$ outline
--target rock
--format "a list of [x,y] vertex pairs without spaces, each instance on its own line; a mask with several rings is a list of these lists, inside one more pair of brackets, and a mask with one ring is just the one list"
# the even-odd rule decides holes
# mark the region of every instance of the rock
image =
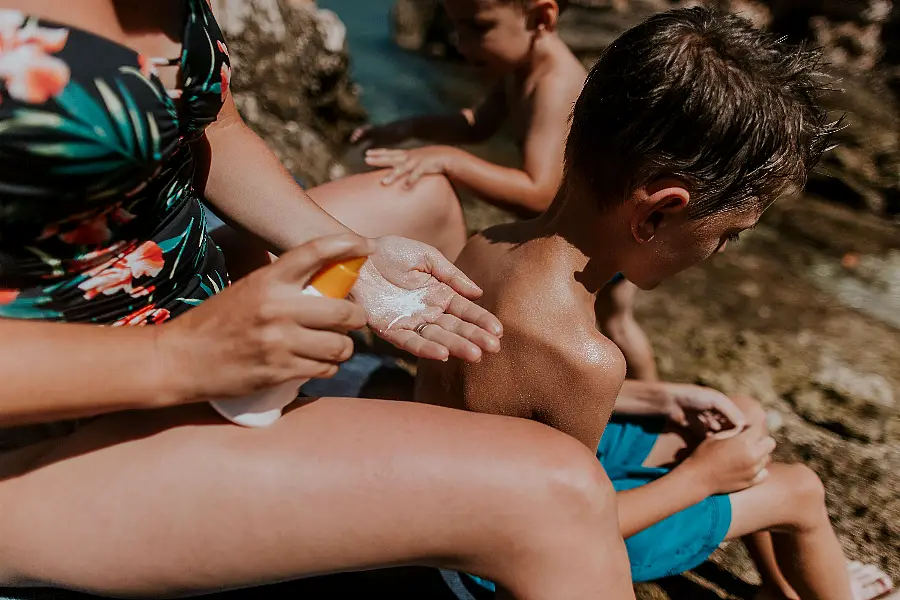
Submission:
[[828,356],[822,356],[820,370],[807,381],[785,394],[799,416],[815,424],[846,438],[866,442],[886,442],[889,419],[897,413],[893,390],[885,378],[876,374],[860,373]]
[[349,58],[346,48],[346,28],[333,12],[319,9],[310,0],[218,0],[216,9],[229,46],[233,69],[231,88],[237,106],[248,125],[261,135],[291,172],[310,187],[344,175],[347,170],[341,161],[342,147],[353,129],[364,122],[366,114],[360,102],[357,88],[349,76]]

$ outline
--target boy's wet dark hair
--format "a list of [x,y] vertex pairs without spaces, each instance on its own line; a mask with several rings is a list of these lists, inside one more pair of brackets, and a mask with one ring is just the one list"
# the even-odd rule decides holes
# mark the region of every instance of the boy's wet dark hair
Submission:
[[620,36],[603,54],[590,73],[573,112],[571,129],[565,149],[565,185],[582,193],[609,189],[624,200],[635,189],[661,176],[676,176],[686,181],[691,192],[691,216],[697,218],[754,204],[761,209],[794,186],[801,186],[825,150],[837,124],[830,122],[818,99],[825,87],[818,81],[821,52],[787,45],[760,31],[741,17],[706,8],[689,8],[660,13]]

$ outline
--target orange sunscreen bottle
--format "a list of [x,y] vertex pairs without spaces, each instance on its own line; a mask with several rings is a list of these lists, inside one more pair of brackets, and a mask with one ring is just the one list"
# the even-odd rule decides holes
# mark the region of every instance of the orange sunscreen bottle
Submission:
[[[283,409],[297,398],[298,390],[309,379],[301,379],[287,382],[244,397],[211,401],[211,406],[223,417],[236,424],[248,427],[265,427],[271,425],[280,418]],[[326,267],[312,278],[301,293],[309,295],[334,298],[346,298],[359,275],[366,258],[354,258]]]

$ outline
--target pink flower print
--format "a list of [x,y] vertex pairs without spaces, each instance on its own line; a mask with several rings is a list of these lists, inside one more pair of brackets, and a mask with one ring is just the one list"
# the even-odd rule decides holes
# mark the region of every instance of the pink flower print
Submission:
[[144,77],[148,79],[152,76],[157,76],[158,72],[154,63],[151,59],[142,54],[138,54],[137,58],[139,66],[139,70]]
[[169,319],[171,315],[169,310],[162,308],[156,308],[154,304],[150,304],[134,312],[119,319],[112,324],[113,327],[122,326],[143,326],[148,323],[153,324],[157,324],[165,321]]
[[[84,293],[85,299],[90,300],[101,294],[109,296],[121,291],[131,294],[135,292],[132,286],[133,280],[144,276],[154,277],[160,273],[164,265],[163,253],[160,247],[154,242],[148,241],[129,253],[115,261],[111,266],[99,269],[91,273],[88,279],[81,283],[79,287]],[[138,296],[145,294],[145,290],[138,288]]]
[[41,27],[33,20],[26,21],[21,12],[9,10],[0,10],[0,78],[6,85],[6,90],[10,97],[20,101],[35,104],[43,103],[63,90],[70,79],[70,71],[68,65],[60,59],[50,55],[61,50],[67,42],[69,32],[65,29],[53,29]]
[[220,68],[221,86],[221,100],[224,102],[228,94],[230,84],[231,68],[227,65],[223,63]]
[[227,57],[230,57],[230,55],[226,45],[222,40],[217,40],[217,46],[220,51]]

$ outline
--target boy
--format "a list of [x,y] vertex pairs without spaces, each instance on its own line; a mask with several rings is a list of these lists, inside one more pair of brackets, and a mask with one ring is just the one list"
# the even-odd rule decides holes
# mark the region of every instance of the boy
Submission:
[[[444,0],[445,8],[455,27],[459,50],[467,60],[493,82],[488,95],[475,107],[449,115],[420,117],[357,130],[351,139],[355,142],[370,142],[374,147],[365,153],[368,165],[393,169],[381,180],[383,184],[412,188],[425,175],[445,174],[451,182],[467,188],[486,201],[521,215],[530,217],[542,212],[550,205],[562,176],[562,158],[570,111],[582,87],[586,70],[556,33],[557,19],[568,3],[563,0]],[[508,119],[522,150],[522,168],[516,169],[498,166],[452,146],[483,141],[494,135]],[[408,150],[382,148],[414,137],[441,144]]]
[[[774,441],[766,434],[760,410],[748,399],[735,399],[740,408],[667,384],[626,381],[623,354],[594,328],[596,293],[618,272],[644,290],[721,250],[742,231],[753,227],[769,203],[803,182],[824,151],[833,129],[818,101],[818,53],[785,47],[735,16],[697,7],[660,14],[620,36],[594,67],[577,102],[566,146],[564,180],[551,209],[535,220],[492,228],[471,239],[457,263],[485,291],[481,302],[505,323],[503,350],[475,365],[421,361],[416,394],[447,406],[537,420],[563,430],[595,450],[619,492],[620,529],[628,544],[634,579],[647,581],[700,565],[722,541],[757,534],[757,556],[766,581],[763,598],[834,600],[874,598],[891,587],[878,570],[854,568],[852,580],[826,512],[822,484],[811,470],[799,465],[768,464]],[[700,442],[686,429],[664,419],[614,421],[603,433],[614,405],[622,415],[699,415]],[[421,335],[439,335],[425,326]]]

